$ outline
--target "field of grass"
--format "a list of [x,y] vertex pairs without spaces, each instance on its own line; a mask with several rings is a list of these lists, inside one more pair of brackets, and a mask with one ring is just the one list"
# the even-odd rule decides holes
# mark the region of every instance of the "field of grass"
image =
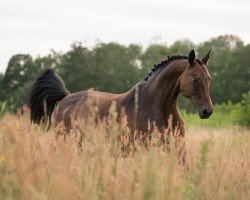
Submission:
[[153,144],[147,149],[136,143],[137,150],[131,155],[123,157],[121,151],[121,144],[117,140],[117,135],[122,133],[117,123],[109,126],[99,125],[91,125],[85,129],[85,136],[83,140],[82,152],[78,150],[78,131],[73,131],[64,141],[62,137],[55,139],[55,134],[53,130],[45,132],[38,126],[29,124],[28,117],[18,117],[6,114],[0,121],[0,199],[91,199],[172,199],[176,200],[181,199],[199,200],[204,199],[218,200],[225,199],[250,199],[250,130],[235,126],[215,128],[198,126],[194,126],[187,121],[185,142],[186,146],[186,167],[180,167],[178,163],[177,150],[173,144],[169,153],[163,146],[157,146],[157,135],[154,139]]

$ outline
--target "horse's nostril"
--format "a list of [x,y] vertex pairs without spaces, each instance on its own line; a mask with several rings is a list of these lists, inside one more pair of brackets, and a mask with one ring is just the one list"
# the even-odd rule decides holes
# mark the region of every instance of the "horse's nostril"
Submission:
[[210,109],[204,109],[203,112],[204,115],[210,115],[212,113],[208,110]]

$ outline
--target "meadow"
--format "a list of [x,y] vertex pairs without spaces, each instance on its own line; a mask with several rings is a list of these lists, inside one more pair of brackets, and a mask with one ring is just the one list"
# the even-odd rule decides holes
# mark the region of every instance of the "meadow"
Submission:
[[[250,199],[250,129],[235,125],[227,126],[211,126],[211,120],[199,125],[196,116],[185,114],[186,126],[186,167],[181,167],[178,163],[178,151],[175,147],[174,142],[170,142],[170,152],[162,145],[157,145],[158,138],[156,133],[152,143],[146,148],[135,142],[136,151],[124,157],[121,151],[122,144],[117,139],[117,135],[121,136],[123,132],[118,124],[114,123],[108,125],[100,124],[90,124],[85,130],[81,152],[79,148],[79,134],[78,130],[73,130],[69,136],[56,138],[53,130],[45,132],[37,125],[30,124],[28,115],[20,117],[6,113],[0,121],[0,199],[133,199],[172,199],[176,200],[181,199],[214,199]],[[216,117],[213,121],[219,121]]]

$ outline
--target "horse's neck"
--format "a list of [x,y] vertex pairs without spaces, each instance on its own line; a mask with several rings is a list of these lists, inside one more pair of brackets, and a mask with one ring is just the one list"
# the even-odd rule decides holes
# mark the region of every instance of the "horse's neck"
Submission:
[[183,60],[179,60],[172,63],[171,63],[160,71],[159,73],[154,75],[150,81],[150,82],[146,83],[144,91],[144,93],[148,93],[148,98],[152,99],[149,103],[153,105],[147,105],[163,113],[158,113],[166,117],[171,114],[176,110],[177,104],[176,105],[177,98],[180,92],[180,77],[186,68],[187,64],[187,61]]
[[[159,69],[162,71],[155,72],[150,79],[145,82],[139,83],[136,85],[128,92],[121,95],[120,107],[124,107],[127,113],[128,117],[131,122],[130,126],[132,127],[136,126],[133,124],[135,121],[139,124],[136,125],[139,130],[143,130],[143,128],[147,127],[149,121],[151,122],[155,122],[155,124],[159,129],[166,125],[169,116],[175,112],[177,106],[176,103],[177,97],[180,91],[179,86],[179,79],[186,67],[188,63],[182,62],[174,62],[167,66],[167,69]],[[163,70],[168,70],[164,74]]]

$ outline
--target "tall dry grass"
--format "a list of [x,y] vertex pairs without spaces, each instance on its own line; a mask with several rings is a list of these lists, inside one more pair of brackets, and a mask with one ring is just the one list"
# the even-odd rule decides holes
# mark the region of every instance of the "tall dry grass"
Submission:
[[[81,151],[79,151],[79,139],[77,130],[73,131],[65,140],[61,137],[55,140],[55,134],[52,130],[45,132],[38,126],[29,124],[28,117],[18,117],[10,115],[6,115],[0,122],[0,199],[131,199],[192,199],[249,199],[250,191],[250,131],[243,128],[235,127],[228,129],[209,129],[190,127],[186,130],[186,144],[187,152],[186,157],[188,169],[184,170],[179,166],[177,157],[178,151],[173,146],[169,153],[161,146],[154,145],[147,149],[135,143],[137,150],[132,155],[124,157],[121,150],[122,145],[126,145],[126,137],[121,130],[118,124],[112,124],[108,126],[101,124],[97,126],[93,124],[85,128]],[[117,135],[125,138],[122,143],[118,142]]]

